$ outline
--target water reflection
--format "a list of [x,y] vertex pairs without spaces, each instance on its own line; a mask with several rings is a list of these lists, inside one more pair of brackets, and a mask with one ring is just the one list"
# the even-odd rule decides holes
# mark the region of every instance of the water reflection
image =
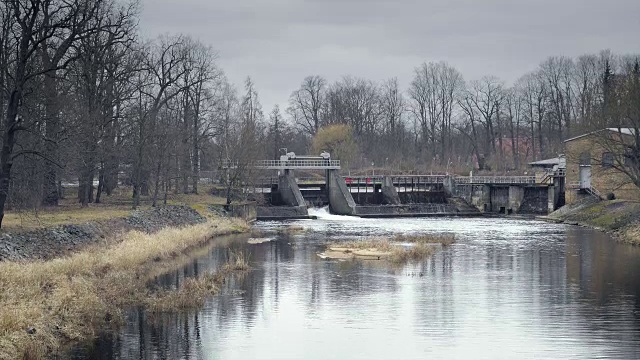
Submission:
[[[209,300],[202,311],[152,316],[139,309],[130,310],[124,329],[98,341],[94,348],[76,356],[83,359],[327,359],[452,358],[637,358],[640,354],[640,323],[637,315],[640,290],[640,248],[618,244],[602,234],[591,230],[537,222],[496,219],[415,219],[344,221],[340,219],[295,222],[311,231],[293,236],[281,236],[274,242],[251,246],[239,241],[236,246],[249,249],[254,269],[248,276],[228,282],[222,295]],[[365,235],[386,235],[423,231],[453,232],[458,235],[458,243],[419,264],[392,269],[377,262],[345,262],[321,260],[315,255],[326,241]],[[212,270],[228,256],[225,250],[215,249],[178,272],[159,278],[163,287],[175,286],[186,277]],[[261,223],[260,227],[268,231],[284,225],[276,223]]]

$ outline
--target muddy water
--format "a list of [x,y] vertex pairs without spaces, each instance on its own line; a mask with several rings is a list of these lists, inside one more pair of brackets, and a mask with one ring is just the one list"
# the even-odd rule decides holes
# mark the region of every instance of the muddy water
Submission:
[[[229,282],[221,296],[210,299],[200,311],[153,316],[135,309],[129,313],[126,325],[117,333],[101,338],[92,349],[84,349],[78,359],[411,359],[440,358],[482,359],[529,359],[640,358],[640,248],[618,244],[602,234],[591,230],[533,221],[506,219],[410,219],[366,220],[332,216],[320,211],[321,220],[283,223],[271,222],[259,223],[255,227],[268,231],[292,225],[304,227],[308,232],[292,235],[278,235],[270,242],[249,246],[244,239],[237,240],[236,246],[250,251],[254,270],[246,277]],[[359,263],[322,260],[315,255],[325,242],[361,236],[428,232],[456,233],[458,242],[425,262],[390,269],[376,261]],[[165,286],[177,285],[185,278],[215,268],[227,255],[227,249],[214,249],[179,272],[168,275],[161,280]]]

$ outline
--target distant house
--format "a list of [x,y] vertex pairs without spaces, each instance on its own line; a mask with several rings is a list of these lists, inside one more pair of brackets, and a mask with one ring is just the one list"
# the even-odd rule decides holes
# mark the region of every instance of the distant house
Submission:
[[607,128],[585,134],[565,140],[566,164],[566,203],[572,203],[585,196],[597,196],[605,198],[613,194],[616,198],[630,200],[640,200],[640,191],[620,169],[621,166],[628,166],[623,144],[634,141],[634,130],[630,128]]
[[530,161],[529,166],[535,171],[551,171],[559,169],[566,169],[566,159],[564,155],[560,155],[559,157],[531,162]]
[[[563,177],[565,173],[566,167],[566,159],[563,153],[555,158],[545,159],[528,163],[529,167],[532,169],[535,174],[537,183],[549,183],[555,180],[559,177]],[[562,189],[564,192],[564,182],[561,183]]]

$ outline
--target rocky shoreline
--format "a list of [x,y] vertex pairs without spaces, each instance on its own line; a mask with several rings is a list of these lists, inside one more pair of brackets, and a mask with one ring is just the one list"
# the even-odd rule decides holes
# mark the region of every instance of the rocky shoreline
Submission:
[[39,259],[44,260],[55,258],[91,245],[118,241],[118,235],[133,230],[149,233],[154,233],[168,227],[179,227],[198,224],[206,222],[206,218],[193,209],[187,206],[167,206],[145,210],[134,210],[129,216],[106,221],[90,222],[82,224],[75,224],[63,225],[22,232],[7,232],[0,234],[0,261],[13,261]]

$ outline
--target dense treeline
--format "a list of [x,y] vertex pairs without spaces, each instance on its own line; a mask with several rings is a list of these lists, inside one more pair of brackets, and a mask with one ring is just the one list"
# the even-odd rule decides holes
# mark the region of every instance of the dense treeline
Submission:
[[522,170],[527,162],[561,154],[563,140],[582,133],[609,126],[637,127],[640,123],[637,110],[640,100],[637,95],[638,57],[614,55],[607,50],[595,55],[585,55],[577,58],[551,57],[541,63],[538,68],[520,78],[511,87],[497,77],[489,76],[466,82],[459,71],[444,62],[425,63],[416,68],[410,86],[403,91],[395,78],[380,83],[348,77],[329,85],[321,76],[308,76],[291,96],[289,113],[299,129],[314,137],[323,126],[339,123],[349,125],[360,152],[353,160],[354,166],[372,166],[389,167],[393,164],[394,169],[452,170],[467,172],[474,169],[498,171]]
[[[510,87],[494,76],[466,82],[460,72],[446,63],[426,63],[417,67],[409,88],[402,88],[396,78],[381,82],[347,76],[331,84],[321,76],[308,76],[290,97],[288,109],[263,112],[256,87],[249,77],[237,90],[217,64],[215,50],[185,35],[165,35],[155,39],[142,39],[137,30],[139,4],[117,0],[8,0],[0,3],[0,106],[2,110],[2,147],[0,151],[0,222],[6,205],[25,208],[57,205],[62,196],[76,197],[83,206],[100,201],[120,184],[131,187],[135,207],[145,195],[156,204],[170,192],[196,193],[202,171],[216,170],[225,163],[235,164],[223,178],[228,191],[248,177],[248,160],[259,158],[277,158],[284,147],[299,153],[322,150],[327,145],[322,136],[345,148],[333,152],[343,154],[349,168],[384,166],[397,170],[467,171],[473,169],[500,171],[522,168],[525,161],[558,155],[564,138],[599,127],[638,122],[629,104],[638,104],[629,88],[638,78],[638,59],[630,56],[617,56],[608,52],[576,58],[552,57]],[[77,194],[63,194],[65,182],[78,182]]]
[[[292,138],[285,126],[278,126],[278,130],[267,128],[254,85],[248,77],[243,91],[235,90],[216,63],[216,53],[209,47],[184,35],[167,35],[151,40],[141,38],[137,32],[138,3],[112,0],[10,0],[0,3],[0,76],[2,119],[2,146],[0,156],[0,210],[8,206],[32,208],[42,205],[57,205],[62,196],[76,196],[83,206],[100,201],[103,196],[111,194],[120,182],[133,188],[134,207],[138,205],[142,195],[152,197],[154,205],[168,192],[197,192],[200,171],[214,169],[224,159],[234,161],[255,157],[265,149],[268,137]],[[78,181],[78,194],[63,194],[63,183]],[[270,117],[279,121],[282,116],[276,108]],[[277,146],[268,146],[270,154]]]

